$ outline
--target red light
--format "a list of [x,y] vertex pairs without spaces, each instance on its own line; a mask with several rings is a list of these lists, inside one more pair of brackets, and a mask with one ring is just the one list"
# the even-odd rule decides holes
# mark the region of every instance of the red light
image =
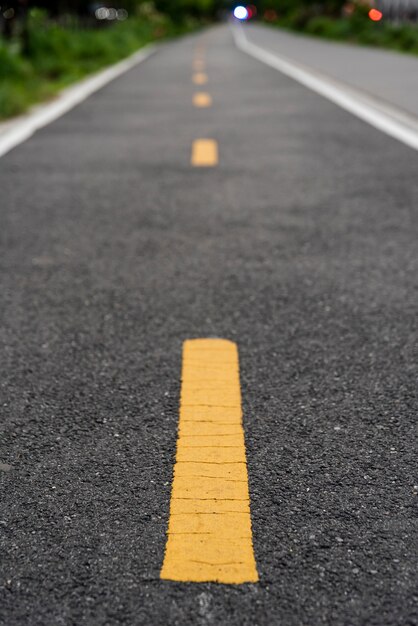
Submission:
[[381,20],[383,16],[382,12],[376,9],[372,8],[368,13],[369,17],[372,21],[376,21],[376,22]]

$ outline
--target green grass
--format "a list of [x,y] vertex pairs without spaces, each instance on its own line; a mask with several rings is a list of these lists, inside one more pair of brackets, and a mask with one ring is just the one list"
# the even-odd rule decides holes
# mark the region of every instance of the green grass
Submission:
[[133,17],[121,23],[102,28],[82,29],[71,28],[65,29],[47,21],[43,13],[35,12],[30,17],[29,26],[28,47],[24,55],[20,41],[8,43],[0,39],[0,119],[5,119],[22,113],[35,103],[53,97],[60,89],[85,76],[130,55],[141,47],[153,41],[185,32],[190,30],[197,25],[189,22],[180,26],[172,24],[167,18],[157,14],[149,17]]
[[312,16],[307,13],[298,12],[278,20],[277,26],[324,38],[386,48],[409,53],[418,54],[418,26],[406,25],[394,25],[384,21],[374,22],[369,19],[364,9],[359,9],[352,17],[340,18],[334,18],[326,16]]

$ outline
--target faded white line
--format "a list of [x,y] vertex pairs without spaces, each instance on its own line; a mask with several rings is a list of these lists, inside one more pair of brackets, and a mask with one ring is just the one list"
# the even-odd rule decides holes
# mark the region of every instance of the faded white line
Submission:
[[408,115],[400,110],[352,88],[312,69],[295,62],[288,58],[268,51],[249,41],[242,27],[237,25],[232,28],[233,34],[237,48],[256,59],[286,75],[326,98],[374,127],[418,151],[418,119]]
[[135,66],[144,61],[155,51],[156,46],[147,46],[126,59],[81,81],[75,85],[64,90],[60,94],[53,102],[36,106],[28,113],[15,119],[0,125],[0,157],[27,140],[38,130],[48,125],[88,98],[92,94],[100,89]]

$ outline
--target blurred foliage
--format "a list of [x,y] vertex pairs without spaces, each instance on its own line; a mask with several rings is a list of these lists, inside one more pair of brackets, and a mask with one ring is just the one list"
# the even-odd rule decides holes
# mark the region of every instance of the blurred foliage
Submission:
[[362,19],[357,16],[345,17],[347,18],[332,19],[325,17],[319,17],[309,20],[303,30],[308,33],[335,40],[343,40],[361,44],[378,46],[411,53],[418,54],[418,30],[415,25],[405,24],[394,24],[384,21],[376,23],[364,18]]
[[152,6],[159,12],[163,13],[176,21],[180,21],[188,16],[203,18],[211,18],[216,15],[219,10],[231,4],[228,0],[151,0],[106,0],[100,1],[92,0],[2,0],[1,5],[1,13],[11,9],[17,19],[33,8],[41,8],[46,10],[50,16],[55,17],[66,15],[77,15],[81,16],[91,14],[95,7],[103,6],[107,7],[122,8],[128,11],[131,15],[136,14],[146,7]]
[[[236,5],[238,0],[0,0],[0,119],[22,112],[32,103],[52,96],[65,85],[128,55],[143,45],[158,38],[186,31],[220,17]],[[413,25],[386,22],[372,22],[367,16],[370,5],[367,0],[260,0],[249,0],[257,7],[259,19],[266,18],[272,24],[326,38],[352,41],[418,53],[418,29]],[[100,5],[128,11],[130,17],[124,22],[101,22],[95,18],[95,11]]]
[[393,22],[383,19],[379,22],[375,22],[369,19],[368,15],[371,5],[364,1],[350,2],[343,2],[335,1],[322,4],[315,3],[310,0],[297,1],[279,0],[261,0],[258,4],[259,16],[267,16],[267,21],[278,26],[334,40],[342,40],[358,43],[383,47],[418,54],[418,28],[412,23]]
[[25,48],[18,40],[10,42],[0,39],[0,119],[21,113],[32,103],[52,96],[59,90],[74,81],[109,64],[113,63],[132,53],[142,46],[157,39],[186,32],[196,27],[197,23],[190,18],[184,20],[182,24],[174,24],[168,17],[153,10],[140,16],[135,16],[106,28],[64,28],[49,17],[46,11],[38,9],[32,9],[27,16]]

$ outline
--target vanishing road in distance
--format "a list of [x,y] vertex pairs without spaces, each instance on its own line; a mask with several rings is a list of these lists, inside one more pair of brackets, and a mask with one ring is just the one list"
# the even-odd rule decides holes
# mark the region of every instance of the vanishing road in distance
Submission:
[[0,460],[1,626],[245,626],[417,626],[417,502],[418,102],[418,59],[404,55],[307,39],[262,26],[241,27],[225,24],[161,45],[150,56],[6,154],[0,159],[1,411]]

